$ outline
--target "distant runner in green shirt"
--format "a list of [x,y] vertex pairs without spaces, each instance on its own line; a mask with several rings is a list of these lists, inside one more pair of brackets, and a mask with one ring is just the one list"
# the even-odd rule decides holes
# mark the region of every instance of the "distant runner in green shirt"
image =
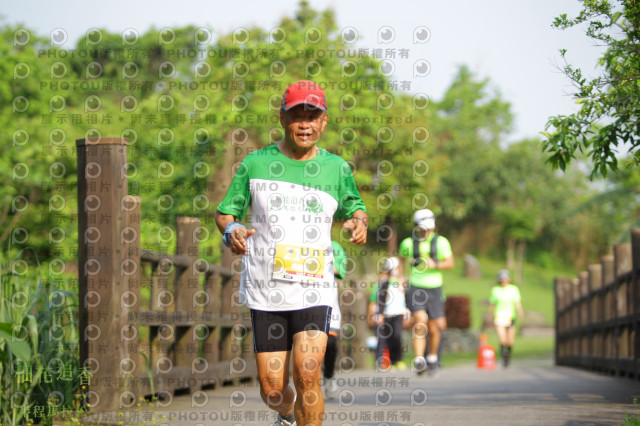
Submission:
[[490,299],[490,313],[494,318],[494,323],[501,347],[501,351],[503,359],[503,366],[508,366],[516,332],[515,323],[516,314],[523,319],[523,312],[520,293],[518,287],[510,283],[510,276],[508,270],[499,270],[497,278],[498,284],[492,288]]
[[[401,268],[405,263],[406,258],[411,260],[410,285],[406,292],[406,304],[412,313],[415,321],[412,332],[414,355],[412,370],[421,375],[427,369],[429,374],[436,374],[438,366],[438,350],[441,338],[441,332],[447,328],[444,305],[444,297],[442,293],[443,279],[442,270],[453,269],[454,265],[454,258],[449,241],[445,237],[435,234],[435,217],[432,211],[428,209],[415,211],[414,218],[415,227],[411,237],[404,239],[399,246],[399,254],[401,258]],[[429,352],[425,360],[424,354],[427,343],[427,330],[429,342]]]

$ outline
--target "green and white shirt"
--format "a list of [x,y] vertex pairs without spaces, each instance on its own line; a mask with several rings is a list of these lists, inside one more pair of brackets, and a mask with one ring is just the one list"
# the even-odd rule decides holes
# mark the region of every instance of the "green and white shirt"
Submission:
[[358,191],[349,165],[341,158],[321,148],[313,159],[300,161],[285,156],[276,145],[271,145],[246,156],[237,170],[224,199],[218,207],[219,212],[243,219],[250,205],[252,213],[247,217],[250,229],[255,229],[257,233],[247,239],[248,254],[243,256],[240,286],[240,301],[252,309],[271,311],[295,310],[313,306],[330,306],[337,290],[333,270],[333,249],[331,245],[331,227],[334,218],[350,218],[356,210],[367,211]]
[[[388,285],[383,316],[389,318],[400,315],[404,315],[406,310],[405,293],[403,287],[396,277],[392,277]],[[378,300],[379,286],[375,286],[372,292],[371,291],[369,302],[376,303],[376,313],[379,313],[377,307]]]

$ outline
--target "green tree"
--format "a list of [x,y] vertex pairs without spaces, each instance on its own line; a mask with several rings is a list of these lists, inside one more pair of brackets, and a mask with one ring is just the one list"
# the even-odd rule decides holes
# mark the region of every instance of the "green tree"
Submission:
[[[0,54],[3,58],[0,65],[0,75],[4,76],[0,83],[0,126],[5,129],[8,136],[0,148],[0,177],[5,184],[0,187],[0,245],[3,253],[16,246],[30,245],[45,245],[49,228],[37,225],[51,212],[65,204],[63,199],[51,199],[45,184],[51,175],[56,176],[67,168],[69,162],[56,156],[54,150],[42,150],[43,141],[49,141],[49,133],[39,125],[38,118],[52,108],[57,100],[39,86],[39,82],[46,79],[49,68],[54,61],[47,57],[38,58],[36,51],[44,45],[44,40],[34,35],[19,31],[19,27],[2,27],[0,31]],[[20,42],[21,36],[30,43],[27,47]],[[24,256],[29,258],[33,252],[29,252]]]
[[[564,169],[575,158],[577,152],[586,153],[592,161],[592,179],[597,173],[606,176],[608,171],[616,171],[618,167],[617,150],[629,148],[632,155],[628,164],[640,165],[640,122],[638,118],[640,114],[640,41],[640,3],[635,0],[623,0],[618,4],[605,0],[581,0],[583,10],[573,19],[564,14],[556,18],[553,24],[556,28],[565,29],[587,24],[587,34],[596,44],[605,46],[606,50],[598,62],[602,73],[593,79],[587,76],[579,69],[567,63],[563,70],[575,87],[574,96],[581,109],[574,114],[553,116],[549,119],[542,147],[544,151],[551,153],[550,162],[554,167]],[[565,57],[566,49],[560,52]]]
[[467,67],[461,67],[452,84],[436,107],[438,111],[433,125],[437,140],[437,152],[443,157],[439,160],[443,162],[438,171],[441,176],[434,194],[437,205],[437,214],[442,216],[445,226],[456,229],[466,224],[482,222],[491,216],[495,196],[501,184],[498,174],[501,150],[499,143],[501,139],[509,130],[512,120],[509,104],[503,100],[498,92],[492,88],[488,79],[478,80]]
[[[0,238],[19,228],[29,229],[30,241],[11,245],[15,252],[29,245],[43,258],[75,259],[77,225],[73,219],[77,209],[75,139],[90,135],[128,136],[129,194],[142,196],[142,247],[171,253],[175,241],[166,227],[174,227],[176,216],[200,216],[204,226],[214,229],[212,216],[238,161],[253,150],[278,142],[283,135],[277,118],[281,95],[287,85],[298,79],[312,79],[327,86],[330,122],[319,145],[342,156],[353,165],[355,177],[374,219],[371,228],[372,233],[388,218],[405,218],[414,193],[425,184],[426,173],[414,178],[415,162],[428,159],[429,144],[412,137],[419,131],[426,135],[428,111],[415,111],[412,97],[396,92],[381,68],[382,60],[343,43],[332,11],[317,12],[303,1],[294,16],[283,18],[276,31],[244,27],[213,40],[212,31],[193,27],[152,30],[131,39],[99,29],[77,42],[73,55],[50,45],[32,35],[25,44],[14,44],[14,35],[22,28],[4,28],[2,33],[3,71],[9,75],[22,63],[30,65],[31,74],[22,79],[4,80],[0,83],[2,122],[4,128],[27,131],[28,143],[17,137],[18,147],[5,145],[0,167],[0,178],[13,183],[0,190],[5,219],[0,225]],[[206,258],[213,260],[218,256],[219,234],[212,232],[204,246]],[[29,108],[22,112],[13,111],[11,101],[21,96],[29,101]],[[30,166],[30,175],[18,183],[12,173],[14,167]],[[61,209],[51,212],[50,204],[63,200]],[[39,204],[29,200],[30,195],[38,196]],[[53,99],[61,107],[50,108]],[[48,169],[56,163],[53,175]]]

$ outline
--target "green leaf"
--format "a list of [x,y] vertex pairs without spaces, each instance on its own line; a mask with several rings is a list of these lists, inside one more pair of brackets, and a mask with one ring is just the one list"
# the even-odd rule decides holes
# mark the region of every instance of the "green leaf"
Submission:
[[611,18],[613,22],[617,22],[620,17],[622,16],[622,12],[619,11],[614,13]]
[[32,345],[31,349],[34,353],[38,353],[39,338],[38,323],[36,318],[32,315],[26,315],[22,321],[22,325],[27,328],[29,337]]
[[0,325],[0,339],[4,339],[7,343],[10,351],[18,358],[24,361],[28,362],[31,358],[31,351],[27,342],[20,340],[15,340],[13,337],[13,329],[15,325],[11,323],[6,322],[2,322]]

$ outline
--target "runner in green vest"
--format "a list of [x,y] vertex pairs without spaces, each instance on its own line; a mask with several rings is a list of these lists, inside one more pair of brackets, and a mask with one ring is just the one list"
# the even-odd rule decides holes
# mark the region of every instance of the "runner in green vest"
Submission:
[[[444,306],[444,299],[442,291],[443,281],[442,270],[453,269],[454,265],[454,259],[450,244],[446,238],[435,233],[435,217],[432,211],[428,209],[417,210],[414,216],[414,224],[413,237],[406,238],[400,243],[399,252],[402,267],[407,259],[411,259],[410,285],[406,293],[406,304],[413,314],[415,322],[412,331],[414,357],[412,369],[420,375],[426,370],[431,374],[436,374],[438,366],[438,350],[442,332],[447,328]],[[427,342],[427,330],[429,342],[429,352],[425,360],[424,354]]]
[[494,323],[501,347],[501,351],[503,359],[503,366],[508,366],[516,332],[515,321],[516,313],[520,319],[524,317],[523,312],[520,293],[518,287],[510,283],[510,276],[508,270],[503,269],[499,271],[497,278],[498,284],[492,288],[490,299],[490,313],[494,318]]

